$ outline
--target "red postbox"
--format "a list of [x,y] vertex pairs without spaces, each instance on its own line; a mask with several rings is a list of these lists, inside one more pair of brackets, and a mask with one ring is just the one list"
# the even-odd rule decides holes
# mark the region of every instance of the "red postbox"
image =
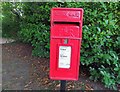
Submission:
[[82,36],[82,29],[83,13],[83,9],[81,8],[52,8],[51,11],[51,25],[50,42],[50,78],[56,80],[78,80],[79,73],[80,55],[80,51]]

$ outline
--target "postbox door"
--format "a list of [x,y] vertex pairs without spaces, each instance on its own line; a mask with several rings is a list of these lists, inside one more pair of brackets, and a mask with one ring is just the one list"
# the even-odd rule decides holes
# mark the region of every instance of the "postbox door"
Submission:
[[[59,75],[59,79],[71,80],[75,80],[78,79],[79,63],[79,59],[80,53],[77,52],[80,52],[80,47],[81,39],[79,39],[80,35],[80,29],[78,25],[78,24],[74,23],[76,24],[69,24],[71,23],[67,24],[67,23],[65,24],[56,24],[52,27],[54,31],[51,31],[52,36],[51,41],[51,49],[53,49],[50,53],[52,62],[50,66],[52,66],[51,69],[52,69],[50,75],[51,73],[51,75],[54,79],[56,78],[57,80]],[[60,48],[66,49],[67,52],[64,51]],[[63,58],[60,57],[61,54],[63,54]],[[63,65],[60,65],[60,63],[63,63]],[[68,40],[67,41],[67,42],[64,41]],[[63,60],[63,61],[61,60],[62,58]],[[64,55],[65,54],[67,55]]]

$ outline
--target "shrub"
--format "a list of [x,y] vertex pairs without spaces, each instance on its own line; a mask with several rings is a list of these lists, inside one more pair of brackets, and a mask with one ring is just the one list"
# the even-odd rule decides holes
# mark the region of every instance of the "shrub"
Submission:
[[120,52],[119,54],[120,47],[119,49],[120,43],[120,35],[119,37],[120,32],[118,24],[118,18],[119,14],[118,9],[119,8],[118,3],[68,3],[68,7],[82,7],[84,10],[84,21],[83,32],[83,36],[81,52],[81,62],[84,66],[85,65],[89,66],[90,70],[91,76],[90,78],[96,81],[96,80],[101,79],[101,80],[105,85],[106,87],[116,89],[116,84],[120,84],[120,65],[119,60]]
[[50,9],[53,7],[80,7],[84,9],[84,14],[83,33],[82,43],[81,54],[81,63],[82,65],[86,65],[90,68],[90,72],[91,74],[90,78],[96,81],[96,80],[100,79],[105,85],[105,86],[109,88],[116,89],[117,84],[120,84],[120,65],[119,60],[120,52],[120,38],[119,34],[120,34],[118,18],[119,18],[120,14],[118,11],[119,6],[119,2],[113,3],[106,2],[106,3],[101,2],[101,3],[96,2],[92,3],[91,2],[87,3],[83,2],[77,2],[69,3],[71,2],[59,3],[50,3],[46,2],[42,3],[24,3],[24,8],[23,6],[24,14],[23,19],[22,19],[20,35],[24,42],[30,42],[34,48],[33,51],[33,55],[44,57],[49,57],[49,41],[50,21]]
[[53,6],[55,7],[59,4],[55,3],[44,3],[40,2],[42,3],[24,3],[23,9],[24,11],[23,19],[21,20],[23,20],[21,24],[21,27],[22,29],[20,33],[21,37],[22,38],[24,42],[30,42],[34,48],[33,51],[33,55],[37,56],[48,57],[49,57],[49,39],[50,41],[49,37],[50,21],[49,17],[50,15],[50,10]]
[[19,9],[18,5],[19,7],[19,2],[18,4],[14,3],[7,2],[3,2],[2,4],[1,2],[2,10],[2,17],[1,15],[2,19],[2,35],[3,37],[7,37],[8,39],[8,37],[15,38],[17,37],[17,33],[20,29],[20,25],[19,27],[20,23],[19,25],[20,17],[20,16],[16,10]]

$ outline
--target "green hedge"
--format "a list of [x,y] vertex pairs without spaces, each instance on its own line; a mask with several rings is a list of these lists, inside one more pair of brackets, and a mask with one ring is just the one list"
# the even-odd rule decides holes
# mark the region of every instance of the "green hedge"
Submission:
[[90,3],[81,2],[69,3],[71,2],[59,3],[50,3],[46,2],[42,3],[43,2],[39,3],[24,3],[24,4],[23,8],[24,12],[23,18],[21,24],[21,30],[20,32],[21,38],[24,42],[28,42],[31,43],[34,48],[33,51],[33,55],[44,57],[49,57],[49,45],[50,37],[49,39],[50,33],[50,9],[53,7],[80,7],[84,9],[84,16],[83,31],[83,35],[81,53],[81,63],[82,65],[86,65],[89,67],[91,75],[90,78],[96,81],[100,79],[105,85],[107,87],[112,89],[116,89],[117,84],[120,84],[120,63],[119,59],[120,55],[120,34],[119,19],[120,13],[118,10],[119,6],[119,2],[113,3],[105,2],[107,3],[99,2]]
[[19,22],[20,20],[19,15],[14,11],[20,7],[17,6],[20,6],[14,3],[14,6],[13,3],[6,2],[2,2],[1,5],[2,9],[2,13],[0,17],[1,17],[2,21],[2,36],[8,38],[15,38],[13,39],[17,38],[17,33],[20,29],[20,27],[19,24],[20,26]]

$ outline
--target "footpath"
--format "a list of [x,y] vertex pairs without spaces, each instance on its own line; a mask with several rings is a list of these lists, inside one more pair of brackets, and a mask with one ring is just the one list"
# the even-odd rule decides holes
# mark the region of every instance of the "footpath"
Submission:
[[[22,43],[18,42],[14,42],[14,40],[12,39],[0,38],[0,46],[2,46],[2,90],[59,90],[60,88],[60,81],[58,80],[51,80],[49,77],[49,59],[45,58],[43,58],[32,56],[32,49],[33,47],[29,44]],[[66,88],[68,90],[108,90],[108,89],[104,87],[104,85],[100,82],[96,82],[89,80],[89,76],[87,75],[87,71],[85,71],[83,67],[81,67],[80,72],[79,80],[77,81],[67,81]]]
[[0,37],[0,44],[9,43],[16,41],[15,40],[8,38],[4,38]]

